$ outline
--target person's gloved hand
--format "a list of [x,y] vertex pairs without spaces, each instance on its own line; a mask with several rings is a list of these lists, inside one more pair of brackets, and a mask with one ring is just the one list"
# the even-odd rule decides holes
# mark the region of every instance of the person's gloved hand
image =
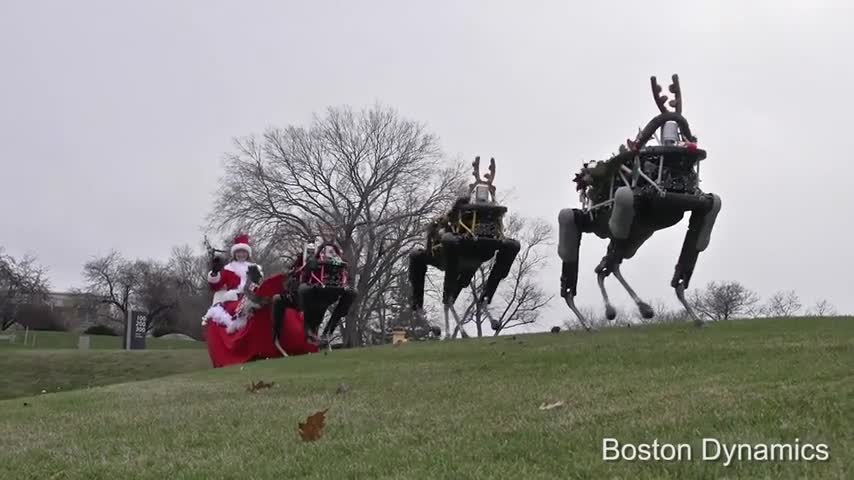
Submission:
[[251,282],[257,284],[261,282],[262,276],[258,266],[254,265],[248,267],[247,277]]
[[211,273],[215,275],[221,271],[223,267],[223,262],[224,264],[222,257],[218,256],[214,256],[214,257],[211,262]]

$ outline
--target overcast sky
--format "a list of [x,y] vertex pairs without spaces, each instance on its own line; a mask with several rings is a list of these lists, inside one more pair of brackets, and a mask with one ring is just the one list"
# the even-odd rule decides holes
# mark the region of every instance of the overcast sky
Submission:
[[[174,244],[197,244],[232,137],[262,132],[267,126],[308,123],[312,114],[332,105],[368,106],[378,101],[429,125],[450,157],[496,157],[498,189],[516,193],[510,209],[556,222],[559,209],[579,205],[572,178],[584,160],[606,158],[656,113],[647,78],[656,74],[665,88],[672,72],[681,75],[685,113],[708,156],[701,169],[703,189],[721,195],[723,204],[708,251],[701,253],[691,285],[698,288],[712,280],[739,280],[765,297],[780,289],[795,289],[806,303],[826,297],[842,312],[854,313],[851,291],[854,125],[853,7],[846,1],[571,2],[567,1],[345,1],[260,2],[242,1],[56,2],[4,0],[0,5],[0,245],[13,256],[31,252],[50,268],[55,290],[79,285],[81,267],[87,259],[115,248],[130,257],[166,258]],[[678,226],[656,234],[622,270],[641,296],[676,302],[669,283],[687,225],[687,217]],[[604,253],[605,241],[584,236],[579,303],[601,308],[593,269]],[[542,281],[556,293],[561,264],[556,251]],[[570,314],[556,299],[545,324],[558,323]],[[612,295],[619,304],[629,300],[615,280],[608,280]]]

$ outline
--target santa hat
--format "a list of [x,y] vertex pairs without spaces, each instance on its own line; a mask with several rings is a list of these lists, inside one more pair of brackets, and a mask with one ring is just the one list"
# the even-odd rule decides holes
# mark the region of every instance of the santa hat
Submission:
[[249,244],[249,236],[246,234],[240,234],[235,237],[234,242],[230,250],[232,257],[237,250],[244,250],[248,252],[251,257],[252,250]]

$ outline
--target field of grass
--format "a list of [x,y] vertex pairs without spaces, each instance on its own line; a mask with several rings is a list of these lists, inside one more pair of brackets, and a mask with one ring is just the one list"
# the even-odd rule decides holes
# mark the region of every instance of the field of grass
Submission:
[[[178,374],[150,380],[0,401],[0,478],[19,479],[281,479],[312,478],[535,479],[854,478],[854,318],[796,320],[792,319],[731,322],[697,330],[687,324],[604,330],[595,334],[567,333],[405,344],[256,362],[245,366]],[[698,460],[703,437],[736,443],[826,443],[831,457],[825,462],[734,462],[731,466]],[[667,442],[692,444],[695,458],[681,462],[603,462],[602,438],[612,437],[624,442]],[[302,442],[296,426],[310,414],[329,407],[323,437],[315,442]],[[249,394],[245,385],[256,380],[274,381],[273,388]],[[137,359],[204,352],[148,351]],[[562,407],[541,411],[540,404],[563,401]],[[141,352],[108,352],[123,357],[123,361]]]
[[[74,332],[32,331],[28,332],[25,346],[25,335],[23,331],[15,332],[16,341],[12,343],[5,341],[0,342],[0,353],[9,348],[46,349],[77,349],[80,333]],[[204,342],[156,338],[146,338],[146,348],[153,349],[173,349],[204,348]],[[121,349],[123,345],[123,336],[88,335],[90,339],[90,349]],[[2,332],[7,334],[12,332]]]
[[[90,335],[90,351],[77,350],[79,334],[74,332],[45,332],[28,332],[28,340],[25,346],[23,332],[18,333],[15,343],[1,342],[0,350],[0,399],[48,393],[156,378],[171,374],[206,369],[211,366],[204,342],[149,338],[146,342],[147,350],[130,352],[121,350],[123,337]],[[31,344],[35,334],[35,345]]]

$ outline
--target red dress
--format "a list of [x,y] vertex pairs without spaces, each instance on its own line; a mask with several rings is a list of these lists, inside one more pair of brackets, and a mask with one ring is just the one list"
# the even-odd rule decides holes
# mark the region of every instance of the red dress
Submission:
[[233,260],[229,264],[225,265],[221,271],[216,274],[209,272],[208,281],[210,289],[214,294],[211,306],[203,317],[203,326],[210,321],[225,327],[227,333],[231,334],[245,327],[247,320],[246,315],[240,315],[240,306],[243,294],[248,268],[255,265],[261,271],[260,266],[250,262]]
[[[208,350],[212,363],[215,368],[244,363],[258,358],[275,358],[284,356],[275,345],[273,335],[273,321],[282,322],[279,337],[280,346],[289,355],[300,355],[318,352],[318,346],[306,341],[302,313],[293,308],[287,308],[282,318],[274,318],[272,304],[266,303],[251,312],[251,317],[245,327],[233,333],[227,333],[225,328],[211,322],[206,325],[205,334]],[[267,299],[284,294],[285,275],[279,274],[264,280],[255,292],[257,296]]]

